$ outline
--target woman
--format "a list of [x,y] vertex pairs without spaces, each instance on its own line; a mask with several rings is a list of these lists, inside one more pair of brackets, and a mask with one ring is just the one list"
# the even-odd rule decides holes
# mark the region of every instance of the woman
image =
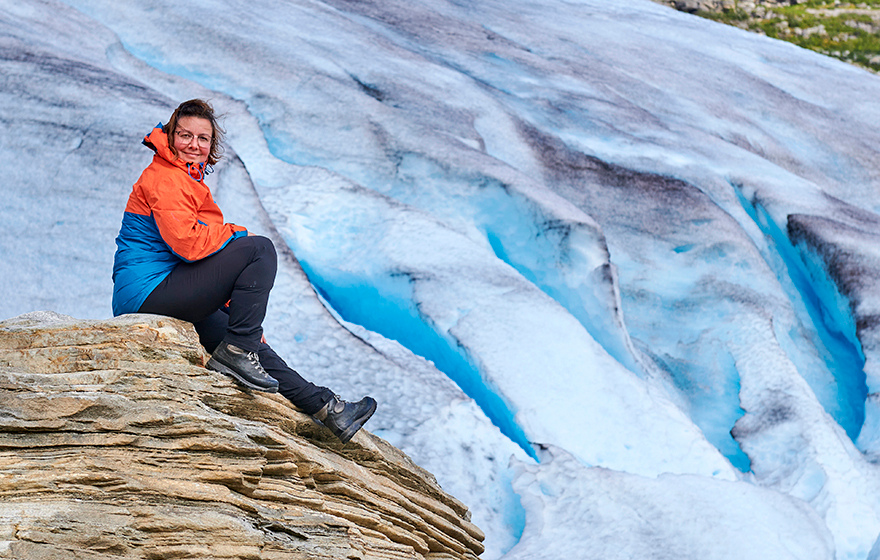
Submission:
[[345,444],[373,414],[377,402],[369,396],[354,404],[343,401],[330,390],[307,381],[291,368],[266,344],[261,330],[276,272],[276,252],[270,239],[249,233],[244,227],[226,222],[203,179],[220,157],[222,133],[210,104],[196,98],[179,105],[165,125],[156,126],[142,142],[156,153],[134,186],[123,217],[113,269],[113,314],[150,313],[174,317],[193,323],[206,350],[212,354],[206,367],[230,375],[242,384],[256,390],[281,393],[297,407],[324,423]]

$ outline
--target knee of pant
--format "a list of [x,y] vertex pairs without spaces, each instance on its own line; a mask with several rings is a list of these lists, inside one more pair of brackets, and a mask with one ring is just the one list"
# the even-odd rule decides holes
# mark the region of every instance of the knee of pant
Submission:
[[257,255],[269,255],[274,258],[277,256],[273,242],[267,237],[256,235],[250,235],[241,239],[252,245]]

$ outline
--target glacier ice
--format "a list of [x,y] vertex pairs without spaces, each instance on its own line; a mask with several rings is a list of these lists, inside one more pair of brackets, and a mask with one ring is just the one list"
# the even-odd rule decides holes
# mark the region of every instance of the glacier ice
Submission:
[[[305,374],[351,397],[370,391],[382,404],[368,428],[406,451],[471,508],[487,536],[486,558],[556,558],[599,546],[660,558],[767,557],[861,559],[876,555],[880,513],[876,460],[880,457],[880,371],[878,367],[878,221],[880,82],[876,76],[789,45],[683,14],[644,0],[442,1],[209,3],[0,0],[0,116],[7,132],[0,140],[4,236],[0,251],[0,318],[45,309],[85,318],[108,316],[113,240],[130,186],[151,156],[138,141],[182,99],[205,96],[225,114],[229,150],[209,181],[227,218],[273,238],[283,258],[266,328],[274,347]],[[722,522],[707,526],[695,503]]]

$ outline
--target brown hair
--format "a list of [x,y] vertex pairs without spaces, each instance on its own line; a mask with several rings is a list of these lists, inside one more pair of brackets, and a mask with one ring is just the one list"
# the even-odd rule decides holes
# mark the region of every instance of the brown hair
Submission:
[[213,165],[222,157],[223,149],[222,143],[225,131],[219,125],[212,106],[206,101],[199,99],[193,99],[181,103],[174,111],[164,129],[169,139],[168,143],[173,153],[177,154],[174,148],[173,136],[176,131],[179,119],[185,117],[194,117],[206,119],[211,123],[213,133],[210,150],[207,159],[208,164]]

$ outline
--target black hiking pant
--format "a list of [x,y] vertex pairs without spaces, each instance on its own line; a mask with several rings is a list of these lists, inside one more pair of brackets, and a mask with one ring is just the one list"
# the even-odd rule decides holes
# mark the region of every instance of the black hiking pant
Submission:
[[247,351],[256,352],[265,371],[279,382],[279,392],[307,414],[313,414],[321,409],[333,395],[332,391],[307,381],[285,363],[262,339],[262,322],[265,317],[269,293],[274,284],[277,267],[277,255],[270,239],[260,236],[249,236],[231,240],[221,251],[198,261],[181,263],[153,290],[138,312],[165,315],[193,323],[203,346],[211,354],[223,340]]

